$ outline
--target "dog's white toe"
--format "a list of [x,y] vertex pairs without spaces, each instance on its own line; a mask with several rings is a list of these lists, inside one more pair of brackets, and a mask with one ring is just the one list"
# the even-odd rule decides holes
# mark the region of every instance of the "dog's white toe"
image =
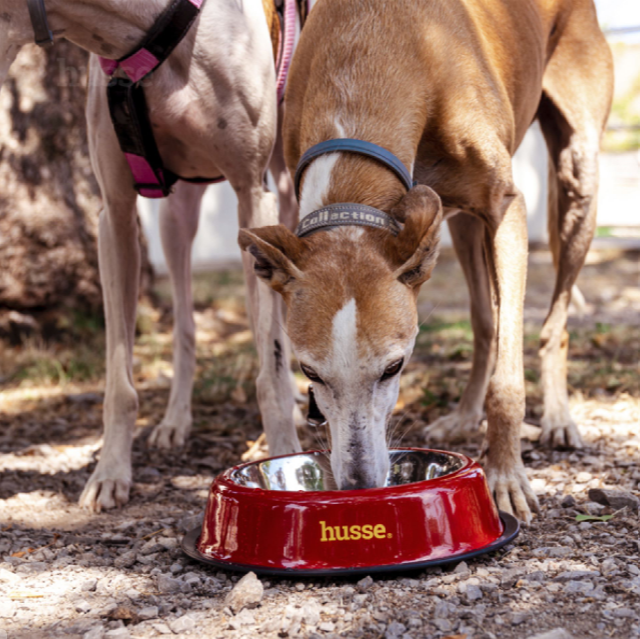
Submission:
[[82,508],[98,512],[124,506],[129,500],[129,496],[131,485],[131,478],[122,476],[117,472],[110,473],[100,468],[100,463],[88,481],[79,500],[79,504]]
[[190,423],[182,426],[168,423],[163,422],[156,427],[149,436],[148,445],[166,449],[178,448],[184,446],[189,434],[191,427]]
[[577,426],[570,417],[563,419],[558,419],[543,417],[541,421],[542,430],[540,440],[543,445],[555,448],[583,448],[583,442]]
[[525,523],[530,523],[532,516],[532,511],[540,512],[539,502],[531,487],[523,464],[519,462],[511,471],[494,469],[489,464],[485,468],[489,488],[494,496],[499,510],[512,514]]
[[465,441],[479,432],[479,426],[483,415],[465,413],[457,408],[451,413],[439,418],[434,422],[425,428],[423,432],[428,441],[455,443]]

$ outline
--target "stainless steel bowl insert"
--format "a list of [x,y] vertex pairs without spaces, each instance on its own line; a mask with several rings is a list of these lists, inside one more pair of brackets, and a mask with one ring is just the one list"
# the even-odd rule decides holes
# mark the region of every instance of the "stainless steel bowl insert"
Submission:
[[[231,474],[232,481],[242,486],[267,490],[290,491],[314,491],[337,490],[331,471],[328,453],[318,452],[311,452],[280,458],[270,459],[253,463],[234,470]],[[390,458],[390,469],[385,482],[385,487],[395,486],[428,480],[447,475],[461,469],[465,462],[457,456],[441,452],[412,450],[394,450],[389,452]]]

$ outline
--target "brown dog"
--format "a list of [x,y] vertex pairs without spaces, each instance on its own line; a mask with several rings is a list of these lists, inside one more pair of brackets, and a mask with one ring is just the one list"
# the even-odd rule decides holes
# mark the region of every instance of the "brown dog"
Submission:
[[402,181],[379,161],[344,152],[323,155],[312,162],[302,175],[300,205],[301,218],[330,203],[360,203],[389,213],[404,226],[397,237],[382,228],[338,227],[299,238],[282,226],[241,231],[241,245],[255,254],[257,274],[283,295],[288,307],[288,331],[305,373],[315,382],[317,403],[331,425],[333,472],[340,487],[380,485],[388,466],[384,428],[397,398],[399,373],[411,352],[417,331],[416,294],[435,264],[439,227],[444,209],[471,293],[475,348],[471,382],[446,429],[477,427],[485,398],[488,423],[485,470],[499,507],[528,521],[537,504],[520,457],[519,433],[525,402],[522,353],[523,307],[527,253],[526,213],[523,198],[513,182],[511,159],[533,119],[539,118],[551,157],[550,236],[558,276],[552,307],[543,331],[544,437],[575,444],[580,440],[568,412],[565,374],[567,347],[565,326],[571,288],[583,263],[595,226],[598,145],[612,97],[612,65],[610,51],[599,28],[592,0],[320,0],[311,13],[294,58],[286,97],[285,154],[293,172],[303,152],[324,140],[350,138],[372,142],[392,152],[411,170],[418,185],[407,193]]

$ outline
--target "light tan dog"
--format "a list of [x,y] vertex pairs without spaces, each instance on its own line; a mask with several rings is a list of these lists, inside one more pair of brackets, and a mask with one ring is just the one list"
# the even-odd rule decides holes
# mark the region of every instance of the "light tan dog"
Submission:
[[[192,28],[161,67],[144,84],[154,136],[166,168],[186,178],[225,176],[237,194],[239,226],[252,227],[281,222],[293,226],[297,212],[290,179],[277,140],[278,110],[271,34],[275,33],[273,2],[258,0],[207,0]],[[88,133],[92,163],[104,201],[99,227],[99,258],[107,328],[106,383],[104,406],[104,440],[100,459],[79,501],[83,506],[100,511],[127,503],[132,480],[131,451],[138,405],[132,365],[140,260],[136,200],[131,171],[116,137],[107,102],[106,86],[108,79],[99,66],[98,55],[117,60],[133,51],[171,3],[167,0],[46,0],[40,4],[54,37],[63,37],[91,53],[87,107]],[[150,443],[167,449],[183,445],[191,426],[191,392],[195,367],[195,327],[192,315],[190,256],[205,185],[179,182],[160,208],[161,235],[174,293],[174,380],[165,417],[150,436]],[[289,370],[281,364],[288,358],[288,342],[282,328],[281,301],[273,291],[257,283],[250,256],[246,256],[248,303],[261,365],[256,389],[271,453],[291,453],[300,449],[294,422],[295,405]],[[0,87],[21,46],[35,40],[26,0],[2,0],[0,20]],[[263,185],[268,166],[279,188],[280,213],[274,196]],[[125,79],[120,69],[116,76]]]
[[599,28],[592,0],[321,0],[313,9],[296,51],[286,96],[285,155],[292,172],[304,151],[326,139],[351,138],[372,142],[394,153],[413,173],[418,185],[407,193],[401,181],[381,163],[342,151],[316,158],[302,175],[300,206],[301,218],[330,203],[355,202],[382,209],[405,226],[397,237],[381,229],[342,226],[300,239],[282,226],[240,232],[241,245],[256,257],[256,273],[284,297],[288,308],[288,333],[305,372],[315,382],[317,403],[331,425],[333,474],[341,488],[380,485],[388,468],[385,428],[398,394],[400,372],[411,353],[417,331],[416,294],[435,264],[439,230],[444,210],[471,293],[475,347],[472,379],[457,410],[440,429],[477,428],[485,401],[488,420],[485,468],[499,507],[528,521],[537,504],[520,457],[519,431],[524,416],[523,339],[523,306],[527,253],[526,213],[523,198],[513,182],[511,159],[531,122],[538,117],[547,141],[551,162],[550,234],[558,277],[551,311],[543,331],[544,437],[576,444],[578,435],[568,412],[565,376],[567,341],[565,326],[571,288],[581,267],[595,228],[598,145],[611,102],[612,64],[609,49]]

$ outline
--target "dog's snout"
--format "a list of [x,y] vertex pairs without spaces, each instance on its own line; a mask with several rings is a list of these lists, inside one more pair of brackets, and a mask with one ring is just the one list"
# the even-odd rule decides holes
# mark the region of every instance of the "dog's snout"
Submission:
[[341,482],[340,487],[341,490],[348,490],[372,488],[377,487],[374,478],[360,466],[357,467],[353,468]]

